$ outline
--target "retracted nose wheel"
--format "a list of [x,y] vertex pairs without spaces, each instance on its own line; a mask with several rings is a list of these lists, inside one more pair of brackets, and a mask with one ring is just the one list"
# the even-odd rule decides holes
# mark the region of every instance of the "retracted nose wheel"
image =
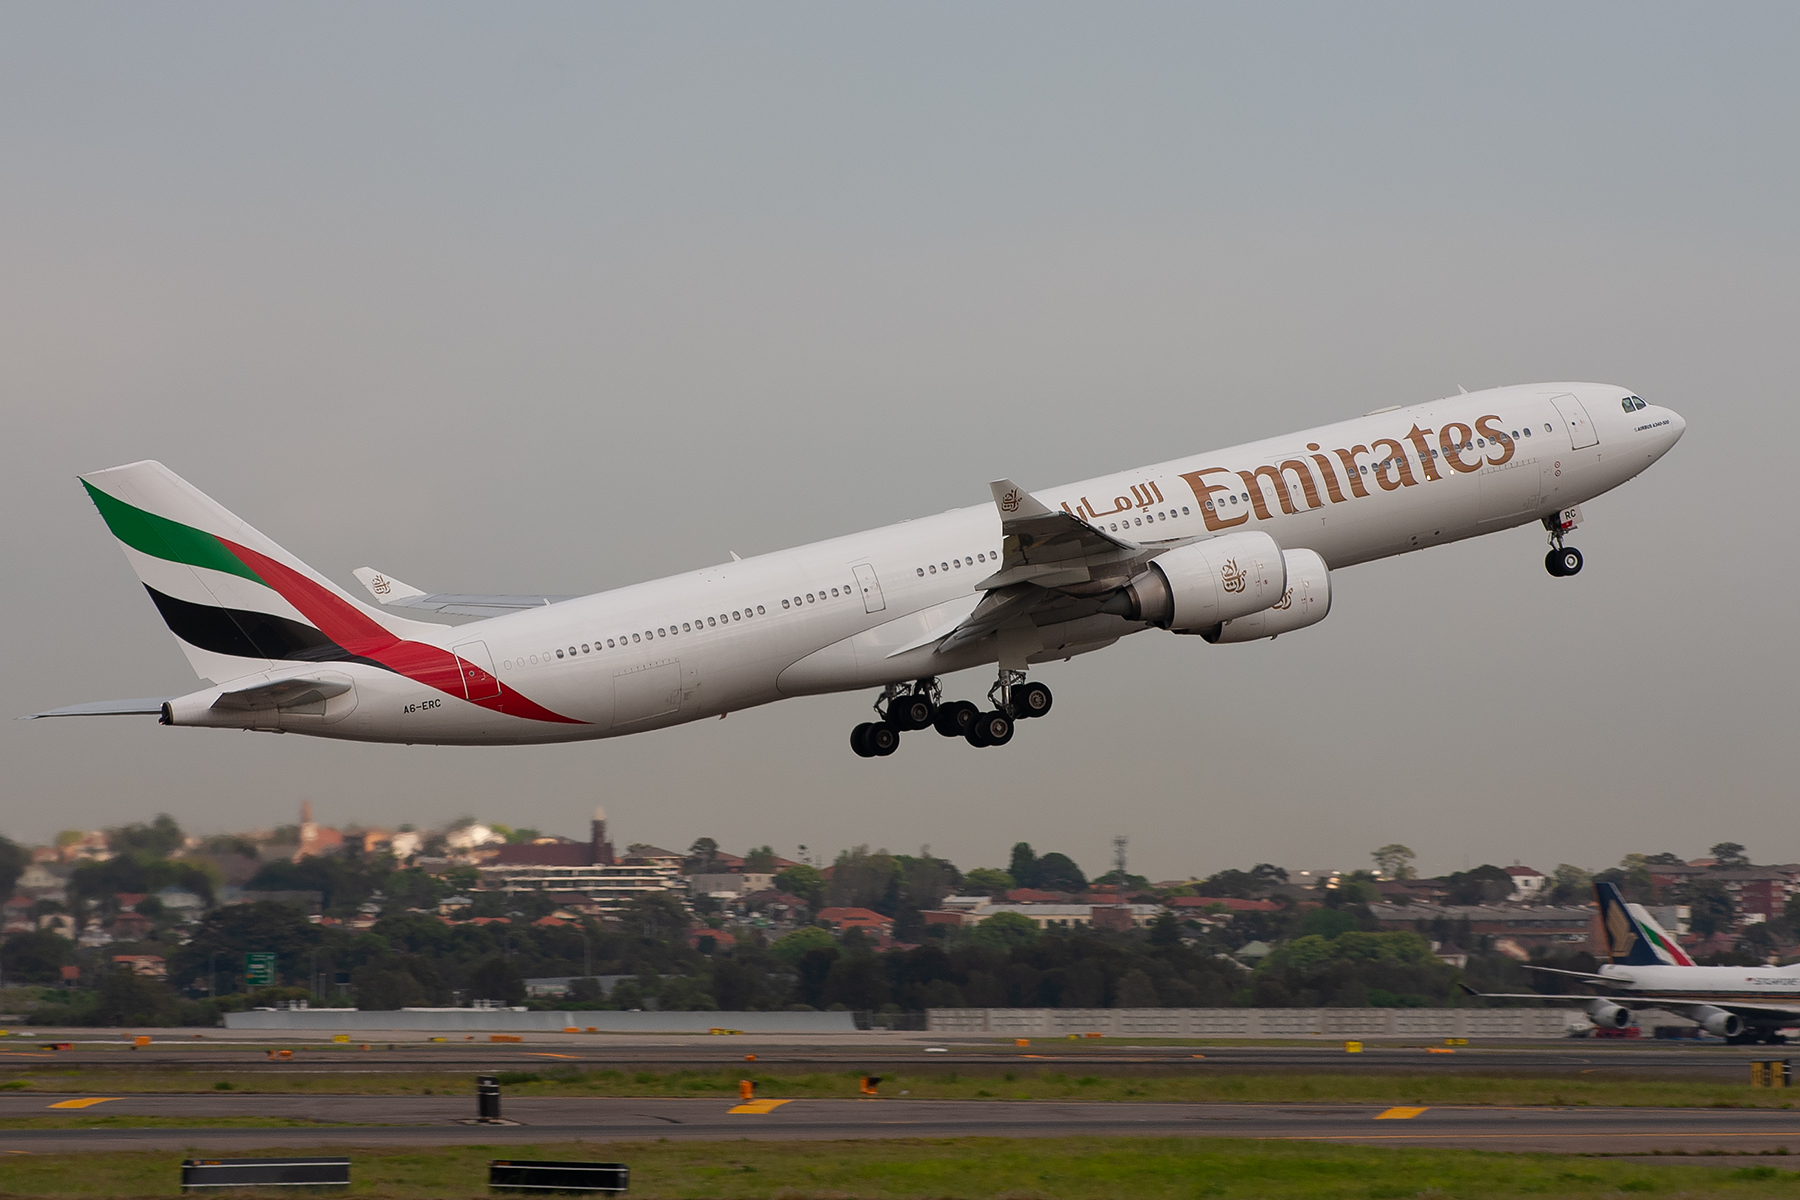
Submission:
[[937,732],[946,737],[965,737],[980,715],[980,710],[970,701],[952,701],[938,707],[933,722]]
[[1052,707],[1053,699],[1050,689],[1044,684],[1034,682],[1016,686],[1012,690],[1010,699],[1015,717],[1020,719],[1046,716]]
[[973,722],[966,736],[970,744],[979,747],[1004,745],[1011,740],[1014,730],[1014,720],[1004,712],[995,710],[980,714],[977,720]]
[[1579,573],[1583,565],[1583,557],[1580,551],[1573,547],[1563,547],[1549,552],[1545,561],[1546,568],[1549,574],[1555,577],[1570,577]]

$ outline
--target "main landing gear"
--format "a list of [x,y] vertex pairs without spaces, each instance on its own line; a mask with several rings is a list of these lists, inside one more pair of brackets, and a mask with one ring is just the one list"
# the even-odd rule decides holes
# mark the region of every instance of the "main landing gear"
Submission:
[[1006,745],[1013,737],[1016,721],[1046,715],[1054,702],[1049,688],[1042,683],[1026,682],[1022,671],[1003,671],[987,697],[994,708],[984,711],[973,702],[962,700],[943,702],[937,679],[923,679],[908,685],[890,685],[874,704],[879,721],[857,724],[850,737],[852,750],[861,757],[885,757],[897,750],[901,733],[933,728],[943,737],[960,738],[977,747]]
[[1543,523],[1549,531],[1552,548],[1546,556],[1545,565],[1549,574],[1554,577],[1572,577],[1580,572],[1584,561],[1581,552],[1573,547],[1564,545],[1564,534],[1574,527],[1574,521],[1566,513],[1544,518]]

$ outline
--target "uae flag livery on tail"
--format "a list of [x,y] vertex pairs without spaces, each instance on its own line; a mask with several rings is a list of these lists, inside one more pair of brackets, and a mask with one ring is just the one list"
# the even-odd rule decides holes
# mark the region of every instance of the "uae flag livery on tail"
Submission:
[[363,605],[158,462],[144,461],[83,476],[81,482],[199,676],[220,684],[273,669],[282,663],[358,663],[390,671],[449,695],[513,716],[555,723],[580,723],[533,702],[436,643],[448,628],[399,618]]

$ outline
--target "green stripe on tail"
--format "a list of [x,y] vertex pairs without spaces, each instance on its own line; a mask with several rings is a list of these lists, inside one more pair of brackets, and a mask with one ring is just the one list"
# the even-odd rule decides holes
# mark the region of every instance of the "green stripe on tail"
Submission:
[[111,531],[119,540],[142,553],[161,559],[236,575],[266,586],[265,581],[232,553],[213,535],[133,506],[107,494],[83,480],[83,485]]

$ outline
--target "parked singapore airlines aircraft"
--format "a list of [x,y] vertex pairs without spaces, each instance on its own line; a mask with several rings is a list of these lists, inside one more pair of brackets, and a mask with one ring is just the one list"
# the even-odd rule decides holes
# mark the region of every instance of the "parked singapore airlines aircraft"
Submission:
[[[1586,1009],[1596,1026],[1619,1028],[1628,1026],[1632,1009],[1655,1008],[1676,1012],[1699,1024],[1705,1031],[1735,1043],[1785,1043],[1780,1028],[1800,1025],[1800,963],[1785,968],[1698,966],[1640,905],[1626,902],[1615,884],[1602,882],[1595,887],[1610,963],[1601,966],[1599,974],[1532,968],[1575,977],[1592,986],[1608,989],[1608,994],[1591,1000]],[[1473,994],[1502,998],[1545,999],[1540,994],[1486,994],[1467,989]]]
[[[515,744],[602,738],[670,726],[800,695],[879,687],[875,721],[857,726],[850,744],[863,757],[892,754],[903,732],[931,727],[979,746],[1006,744],[1017,720],[1049,712],[1050,690],[1025,676],[1029,665],[1085,654],[1152,627],[1225,645],[1274,637],[1320,622],[1331,608],[1331,570],[1541,520],[1553,546],[1545,562],[1552,576],[1576,575],[1583,557],[1563,541],[1585,501],[1622,484],[1662,456],[1684,433],[1683,418],[1615,386],[1544,383],[1471,393],[1035,493],[999,480],[991,503],[585,597],[428,595],[366,568],[355,572],[379,604],[359,602],[157,462],[139,462],[82,476],[86,489],[198,674],[216,685],[181,697],[81,705],[38,716],[156,712],[164,725],[240,728],[396,743]],[[985,706],[941,697],[940,676],[989,663],[999,668]],[[487,617],[459,628],[407,618],[405,610]]]

